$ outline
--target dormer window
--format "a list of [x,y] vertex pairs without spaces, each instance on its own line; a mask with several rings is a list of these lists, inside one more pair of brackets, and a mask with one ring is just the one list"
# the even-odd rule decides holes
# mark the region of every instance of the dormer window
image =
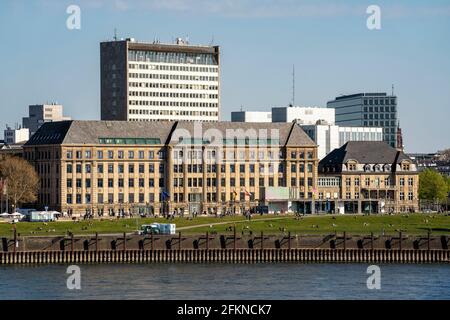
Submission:
[[364,166],[364,170],[365,172],[369,172],[371,170],[371,166],[368,164]]
[[410,164],[408,163],[402,163],[402,171],[409,171],[410,169]]
[[356,171],[356,164],[352,163],[351,163],[347,165],[348,171]]
[[380,172],[381,170],[381,166],[379,165],[375,165],[374,168],[375,173],[376,172]]
[[384,171],[386,172],[390,172],[391,170],[391,165],[387,164],[384,166]]

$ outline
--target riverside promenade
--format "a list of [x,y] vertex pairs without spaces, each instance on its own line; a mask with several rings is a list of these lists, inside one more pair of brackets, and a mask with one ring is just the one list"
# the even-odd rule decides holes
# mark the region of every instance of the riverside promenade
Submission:
[[436,236],[431,234],[410,236],[402,233],[387,235],[351,235],[346,233],[321,236],[315,235],[301,235],[288,233],[274,234],[251,234],[237,233],[235,227],[233,232],[224,234],[194,234],[184,235],[180,232],[176,235],[139,235],[126,233],[113,235],[90,235],[54,237],[21,237],[16,234],[11,238],[2,238],[2,246],[0,252],[0,265],[15,264],[127,263],[205,263],[209,262],[234,263],[295,262],[316,263],[336,262],[349,263],[450,263],[449,237],[444,235]]

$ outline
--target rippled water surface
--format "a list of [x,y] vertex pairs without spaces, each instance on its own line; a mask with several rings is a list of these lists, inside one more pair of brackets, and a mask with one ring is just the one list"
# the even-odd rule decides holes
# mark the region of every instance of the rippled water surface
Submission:
[[66,284],[68,274],[66,274],[67,266],[61,265],[35,266],[0,266],[0,299],[186,299],[190,300],[209,299],[388,299],[450,299],[450,265],[381,265],[381,290],[367,290],[367,264],[153,264],[118,264],[116,265],[81,265],[81,290],[68,290]]

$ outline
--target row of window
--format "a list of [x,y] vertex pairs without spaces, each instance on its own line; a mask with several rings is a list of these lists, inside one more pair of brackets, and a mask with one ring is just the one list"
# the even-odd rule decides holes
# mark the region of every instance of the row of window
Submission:
[[[386,119],[387,120],[392,119],[396,119],[396,115],[394,114],[364,114],[364,119],[368,119],[373,120],[373,119],[378,120],[378,119],[382,120]],[[395,121],[391,121],[392,126],[394,126],[395,125]],[[385,122],[389,124],[389,122],[387,121]]]
[[[145,173],[145,164],[138,164],[135,172],[135,164],[128,164],[128,173],[132,174],[136,172],[141,174]],[[125,164],[117,164],[117,173],[121,174],[125,173]],[[107,164],[107,173],[111,174],[115,173],[115,168],[114,164]],[[88,163],[84,165],[84,173],[92,173],[92,165]],[[66,164],[66,170],[67,174],[72,174],[74,170],[73,169],[73,164]],[[75,164],[75,173],[83,173],[82,169],[83,165],[81,164]],[[105,169],[103,164],[97,164],[97,173],[103,174]],[[148,173],[155,173],[155,164],[148,164]],[[163,175],[166,166],[162,163],[160,163],[158,172]]]
[[[389,98],[385,98],[381,99],[364,99],[364,105],[394,105],[396,104],[395,98],[387,99]],[[395,110],[395,106],[391,106],[391,109]],[[385,107],[388,108],[387,106]]]
[[[393,126],[395,126],[395,121],[390,121],[392,122],[386,121],[364,121],[364,126],[368,126],[383,127],[388,127],[392,125]],[[395,127],[389,129],[387,128],[385,128],[384,132],[387,133],[396,133],[396,131]]]
[[[243,187],[247,186],[251,187],[255,187],[256,179],[252,177],[248,179],[248,185],[245,178],[239,178],[239,185],[236,184],[238,180],[235,178],[229,178],[229,187]],[[294,178],[296,177],[290,179],[290,187],[305,186],[305,181],[308,187],[313,187],[313,178]],[[187,178],[187,187],[204,187],[203,182],[203,178]],[[174,178],[173,183],[173,187],[184,187],[184,178]],[[217,182],[217,178],[206,178],[206,187],[215,187]],[[259,178],[258,183],[258,187],[266,187],[265,178]],[[282,178],[278,178],[278,186],[286,187],[285,179]],[[273,188],[274,184],[274,178],[269,176],[268,181],[268,186]],[[226,187],[226,179],[221,177],[220,182],[221,187]]]
[[130,63],[129,65],[129,69],[152,70],[171,71],[194,72],[203,72],[216,73],[220,70],[216,67],[216,68],[212,67],[190,66],[165,65],[151,64],[136,64]]
[[[206,102],[191,102],[169,101],[146,100],[145,100],[130,100],[129,103],[130,106],[148,106],[171,107],[193,107],[214,108],[218,108],[218,103]],[[161,110],[162,113],[156,113],[159,114],[167,114],[172,113],[179,110]],[[197,111],[188,111],[191,112],[199,112]],[[149,110],[152,111],[159,111],[157,110]]]
[[[117,199],[113,193],[108,193],[106,200],[103,193],[99,193],[97,196],[97,203],[100,204],[108,203],[109,204],[119,203],[123,204],[127,202],[125,200],[125,196],[123,193],[119,193]],[[92,204],[92,198],[91,194],[87,193],[84,197],[84,202],[81,194],[76,194],[74,199],[73,194],[67,194],[66,199],[67,204]],[[129,193],[128,196],[127,203],[141,203],[139,204],[145,203],[145,194],[139,193],[137,196],[133,193]],[[155,193],[148,193],[148,203],[155,203]],[[159,202],[163,202],[163,194],[159,192]]]
[[143,82],[129,82],[129,87],[132,88],[149,88],[172,89],[176,89],[181,90],[179,89],[188,90],[215,90],[215,91],[219,90],[219,86],[215,85],[190,84],[183,84],[165,83]]
[[160,92],[140,91],[130,91],[128,96],[137,97],[157,97],[176,98],[197,99],[219,99],[219,94],[190,93],[168,92]]
[[200,81],[217,82],[219,81],[219,77],[215,76],[209,76],[191,75],[167,74],[145,73],[129,73],[129,78],[132,79],[148,79],[167,80],[171,80],[194,81]]
[[[250,173],[254,173],[258,170],[261,174],[268,173],[274,173],[276,167],[278,167],[278,173],[284,173],[284,164],[275,164],[271,163],[267,165],[263,164],[248,164],[248,170]],[[74,173],[74,166],[75,168],[75,173],[81,174],[82,173],[92,173],[92,164],[88,163],[84,164],[84,172],[83,169],[83,164],[74,164],[68,163],[66,166],[66,173],[70,174]],[[291,173],[298,173],[296,172],[304,173],[306,168],[306,172],[310,173],[314,172],[314,167],[312,163],[301,163],[297,164],[291,164]],[[146,172],[146,164],[127,164],[127,173],[132,174],[136,173],[143,174]],[[107,173],[112,174],[116,171],[120,174],[125,173],[125,164],[119,163],[116,168],[114,164],[107,164]],[[187,164],[187,172],[192,173],[203,173],[203,164]],[[228,167],[230,173],[236,173],[237,166],[240,173],[245,173],[247,170],[245,164],[236,165],[231,163]],[[217,173],[217,166],[213,164],[209,164],[205,166],[208,173]],[[173,169],[174,173],[183,173],[183,164],[174,164]],[[105,173],[104,164],[97,164],[97,173],[101,174]],[[148,173],[155,173],[155,164],[148,164]],[[158,172],[163,175],[165,171],[165,165],[160,162]],[[221,164],[221,172],[226,172],[226,164]]]
[[218,62],[214,54],[208,53],[196,53],[174,52],[167,52],[140,50],[130,50],[128,53],[128,57],[129,61],[136,62],[145,62],[168,63],[186,64],[209,65],[218,65]]
[[[96,179],[97,184],[96,187],[99,188],[116,188],[114,187],[123,188],[127,186],[130,188],[136,188],[134,187],[142,188],[146,188],[146,182],[144,178],[135,179],[131,178],[126,180],[122,178],[116,179],[108,178],[110,179]],[[84,185],[83,183],[83,179],[66,179],[66,188],[84,188],[89,189],[93,187],[92,180],[88,178],[89,179],[84,179]],[[147,184],[149,188],[155,188],[155,179],[149,178]],[[164,178],[157,179],[157,186],[160,188],[164,188]]]
[[[361,196],[360,193],[356,193],[352,194],[351,192],[346,192],[345,199],[360,199]],[[414,193],[412,192],[408,192],[408,200],[410,201],[414,200]],[[404,201],[405,199],[405,194],[404,192],[400,192],[399,195],[399,199],[400,201]],[[368,194],[364,194],[364,193],[362,194],[365,199],[369,199],[370,198]],[[323,194],[320,193],[319,195],[319,199],[324,199],[323,198]],[[393,200],[392,198],[391,200]],[[322,195],[322,198],[321,197]]]
[[[372,182],[374,186],[378,186],[377,187],[381,185],[381,180],[380,178],[376,178],[372,180],[370,177],[368,177],[364,179],[365,185],[366,186],[370,186]],[[352,181],[354,186],[360,186],[360,178],[357,177],[352,179],[352,178],[347,177],[349,178],[346,178],[346,186],[349,187],[352,185]],[[391,186],[392,184],[392,180],[390,177],[386,177],[383,181],[385,186]],[[412,177],[408,178],[408,186],[413,186],[414,184],[414,179],[415,178]],[[405,186],[405,177],[404,179],[403,177],[399,179],[399,185],[401,186]]]
[[[116,155],[118,159],[125,159],[125,155],[127,155],[127,159],[143,159],[154,160],[156,154],[157,159],[161,160],[165,159],[166,155],[165,151],[163,150],[156,151],[152,150],[145,152],[144,150],[140,150],[136,152],[134,150],[130,150],[126,152],[122,150],[114,151],[116,150],[109,150],[105,151],[101,150],[97,150],[96,154],[97,156],[96,158],[100,160],[105,158],[108,159],[115,159]],[[74,150],[66,150],[66,159],[73,159],[75,155],[75,159],[93,159],[93,152],[90,150],[85,150],[84,153],[80,150],[72,151]]]

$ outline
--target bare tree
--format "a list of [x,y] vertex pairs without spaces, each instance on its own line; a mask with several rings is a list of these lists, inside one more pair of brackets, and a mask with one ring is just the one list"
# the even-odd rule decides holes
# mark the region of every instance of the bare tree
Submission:
[[450,148],[448,149],[446,149],[441,152],[440,160],[443,161],[450,161]]
[[24,203],[30,203],[36,201],[39,187],[39,178],[32,165],[31,165],[24,159],[16,157],[8,157],[1,161],[0,162],[0,177],[2,178],[5,190],[6,196],[13,205],[15,210],[20,205]]

